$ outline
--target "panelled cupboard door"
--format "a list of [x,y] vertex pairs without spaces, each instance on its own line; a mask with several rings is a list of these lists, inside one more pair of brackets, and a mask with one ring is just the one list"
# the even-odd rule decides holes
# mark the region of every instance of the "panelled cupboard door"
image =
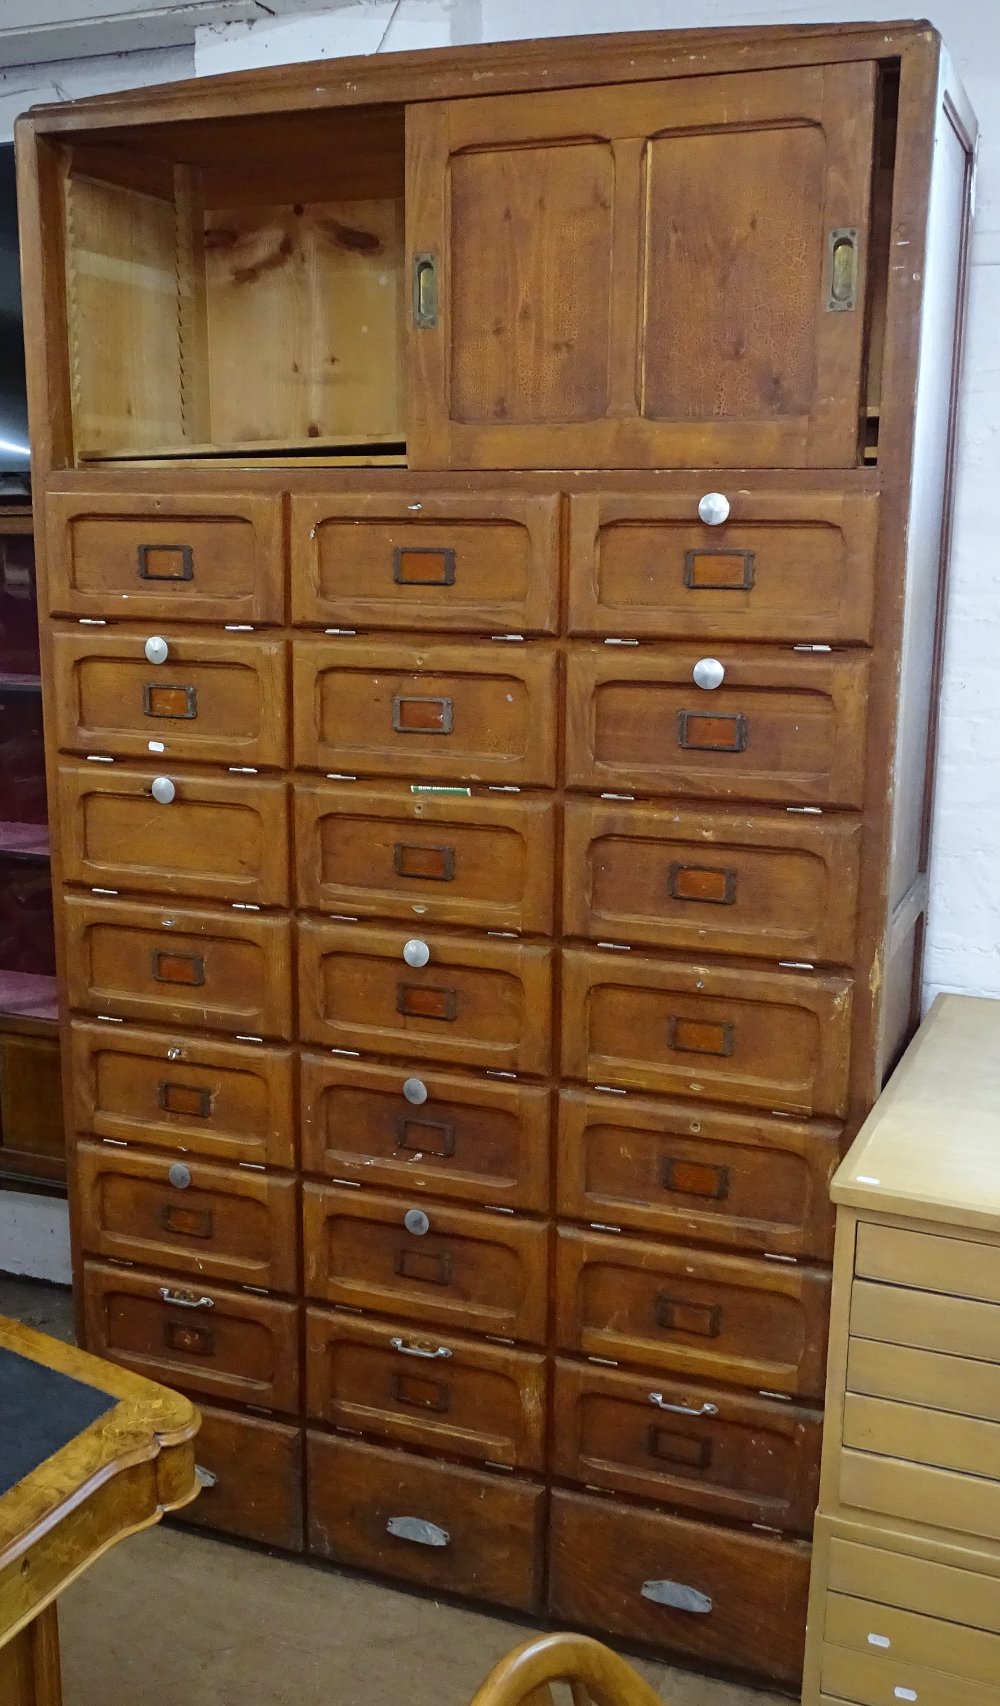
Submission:
[[393,643],[347,638],[297,638],[294,647],[294,712],[296,764],[304,767],[365,776],[392,776],[465,785],[477,781],[512,785],[555,784],[556,653],[551,644],[477,641],[447,643],[411,636]]
[[675,950],[705,951],[822,963],[850,963],[854,953],[862,826],[856,818],[774,812],[753,814],[715,808],[710,811],[570,798],[565,804],[563,876],[564,934]]
[[302,1051],[300,1061],[302,1166],[307,1172],[369,1186],[419,1192],[480,1205],[543,1211],[548,1208],[551,1092],[542,1086],[450,1072],[421,1064],[414,1073],[403,1067]]
[[279,623],[284,613],[283,501],[279,496],[208,492],[186,495],[166,492],[134,493],[106,490],[89,493],[50,491],[44,498],[50,605],[52,614],[168,621]]
[[[146,759],[165,766],[180,759],[228,765],[282,767],[287,761],[286,694],[286,649],[283,641],[255,636],[191,635],[172,627],[165,636],[134,628],[110,627],[99,634],[92,628],[53,630],[56,740],[63,751]],[[149,662],[147,647],[154,640],[167,644],[163,662]]]
[[833,1243],[833,1213],[827,1192],[840,1158],[839,1127],[817,1121],[806,1123],[628,1095],[562,1090],[559,1099],[557,1202],[561,1215],[589,1223],[610,1223],[659,1237],[694,1240],[775,1254],[831,1258]]
[[846,1112],[852,985],[847,978],[788,970],[767,971],[716,964],[709,966],[597,950],[567,949],[563,952],[562,1069],[565,1076],[588,1082],[734,1103],[792,1114],[842,1116]]
[[420,104],[407,108],[408,242],[414,274],[409,449],[416,467],[518,467],[851,466],[857,459],[876,67],[857,63]]
[[790,805],[861,808],[865,800],[865,738],[870,669],[866,653],[799,653],[789,648],[718,645],[709,657],[725,674],[714,690],[700,687],[693,672],[706,656],[693,644],[610,647],[577,643],[569,649],[567,689],[567,782],[570,787],[716,800],[743,800]]
[[295,1166],[295,1121],[293,1107],[293,1059],[291,1051],[133,1030],[127,1027],[74,1020],[71,1026],[73,1118],[78,1134],[239,1164],[288,1168]]
[[719,526],[699,520],[697,489],[669,495],[594,493],[573,495],[569,501],[569,629],[570,633],[658,638],[759,640],[838,644],[867,643],[872,639],[878,511],[876,494],[727,490],[728,520]]
[[545,934],[552,930],[555,809],[550,799],[480,793],[475,796],[414,794],[408,789],[328,782],[312,784],[301,782],[295,788],[296,881],[298,906],[330,913],[460,925]]
[[65,879],[87,886],[262,906],[289,904],[287,789],[282,781],[170,770],[173,797],[160,804],[152,793],[153,775],[118,766],[62,765],[58,775],[58,790]]
[[435,630],[554,632],[558,624],[559,578],[559,497],[480,492],[462,494],[427,491],[293,497],[291,501],[291,577],[293,621],[303,624]]

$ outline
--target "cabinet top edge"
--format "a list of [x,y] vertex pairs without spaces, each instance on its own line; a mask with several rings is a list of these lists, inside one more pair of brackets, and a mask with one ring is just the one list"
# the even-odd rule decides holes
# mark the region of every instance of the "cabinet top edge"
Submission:
[[894,59],[905,53],[940,54],[941,35],[928,20],[903,20],[881,24],[863,24],[730,27],[549,37],[295,63],[191,79],[30,108],[17,125],[40,136],[129,131],[148,126],[233,117],[235,109],[241,117],[350,106],[422,102],[499,93],[534,92],[591,85],[870,59]]

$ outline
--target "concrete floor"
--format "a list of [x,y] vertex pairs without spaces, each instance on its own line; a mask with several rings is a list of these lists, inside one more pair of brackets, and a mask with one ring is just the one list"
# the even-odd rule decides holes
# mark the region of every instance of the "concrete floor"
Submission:
[[[93,1566],[60,1600],[66,1706],[465,1706],[496,1660],[536,1631],[514,1620],[435,1601],[379,1583],[166,1526],[132,1537]],[[640,1660],[633,1662],[669,1706],[789,1706],[781,1698]],[[0,1311],[60,1337],[72,1338],[68,1292],[0,1278]]]

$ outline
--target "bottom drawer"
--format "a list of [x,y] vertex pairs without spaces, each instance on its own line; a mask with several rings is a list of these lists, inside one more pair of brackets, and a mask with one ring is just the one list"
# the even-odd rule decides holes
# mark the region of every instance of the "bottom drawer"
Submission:
[[549,1612],[573,1624],[645,1642],[657,1648],[757,1674],[781,1683],[797,1684],[801,1676],[810,1560],[809,1546],[712,1527],[583,1495],[556,1490],[552,1497]]
[[995,1682],[975,1683],[956,1676],[892,1661],[884,1656],[868,1656],[829,1646],[823,1649],[821,1680],[823,1693],[853,1706],[898,1706],[899,1702],[919,1702],[919,1706],[997,1706],[998,1693]]
[[182,1514],[183,1522],[291,1551],[303,1550],[302,1436],[298,1429],[278,1423],[201,1407],[202,1424],[195,1447],[198,1466],[214,1479]]
[[540,1608],[543,1559],[544,1488],[523,1482],[312,1433],[307,1445],[309,1529],[309,1551],[331,1561],[377,1572],[432,1589],[480,1598],[532,1613]]

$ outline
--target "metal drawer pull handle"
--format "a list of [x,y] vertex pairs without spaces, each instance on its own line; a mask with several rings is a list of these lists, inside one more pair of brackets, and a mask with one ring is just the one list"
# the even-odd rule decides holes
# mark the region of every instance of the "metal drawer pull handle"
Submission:
[[730,502],[724,494],[717,492],[711,492],[704,495],[700,500],[698,506],[698,514],[702,522],[708,525],[715,526],[721,525],[727,520],[730,513]]
[[385,1530],[392,1536],[415,1542],[422,1545],[436,1547],[446,1547],[450,1542],[450,1535],[448,1531],[429,1521],[410,1516],[389,1517]]
[[709,1614],[713,1608],[713,1600],[699,1591],[685,1584],[668,1580],[648,1580],[642,1584],[641,1596],[655,1603],[698,1614]]
[[160,1296],[164,1301],[177,1306],[189,1308],[214,1308],[214,1300],[208,1296],[195,1297],[194,1293],[177,1291],[165,1286],[159,1288]]
[[412,309],[414,326],[419,329],[432,329],[436,327],[438,316],[438,287],[436,255],[432,252],[419,252],[413,255],[412,272]]
[[704,1403],[700,1408],[696,1408],[665,1402],[661,1393],[651,1392],[649,1396],[649,1401],[661,1410],[676,1414],[696,1417],[701,1416],[718,1415],[718,1407],[710,1403]]
[[705,657],[696,662],[692,671],[692,677],[695,684],[701,689],[710,691],[718,688],[723,682],[725,675],[724,665],[717,659],[712,657]]
[[196,1464],[195,1469],[196,1482],[201,1490],[210,1490],[217,1486],[218,1476],[200,1464]]
[[430,1360],[441,1358],[450,1358],[452,1354],[451,1348],[440,1346],[432,1350],[406,1344],[404,1340],[398,1337],[393,1337],[390,1342],[393,1349],[403,1354]]

